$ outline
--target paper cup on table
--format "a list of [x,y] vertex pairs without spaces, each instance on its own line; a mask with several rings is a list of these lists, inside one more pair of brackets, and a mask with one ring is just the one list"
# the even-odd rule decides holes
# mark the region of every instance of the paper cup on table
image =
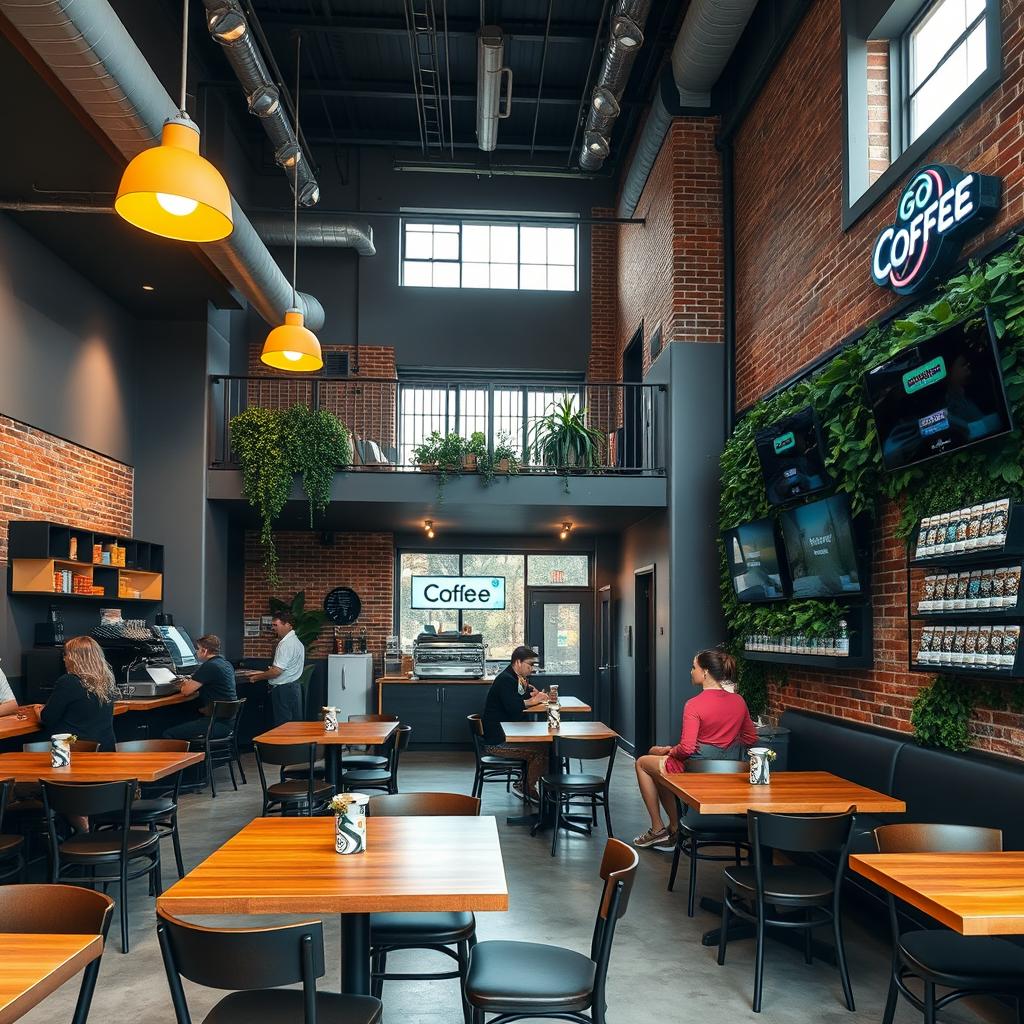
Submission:
[[335,811],[335,849],[338,854],[353,854],[364,852],[366,848],[366,809],[369,797],[365,794],[351,793],[344,795],[352,798],[343,811]]
[[66,767],[70,766],[71,760],[71,746],[72,734],[66,733],[51,735],[51,744],[50,748],[51,762],[51,767],[56,768]]
[[770,760],[772,752],[768,747],[753,747],[748,750],[750,768],[749,773],[749,780],[751,785],[766,785],[770,783]]
[[322,707],[323,714],[324,726],[325,732],[338,732],[338,708],[334,707]]

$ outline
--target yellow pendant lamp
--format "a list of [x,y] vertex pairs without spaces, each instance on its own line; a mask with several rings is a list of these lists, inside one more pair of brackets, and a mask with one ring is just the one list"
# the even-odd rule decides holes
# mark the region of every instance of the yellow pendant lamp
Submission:
[[[297,244],[298,166],[303,157],[301,145],[292,168],[295,178],[293,182],[293,251],[292,282],[293,300],[292,307],[285,312],[285,323],[272,329],[265,340],[261,354],[261,362],[278,370],[298,372],[308,372],[322,369],[323,361],[320,344],[314,333],[304,326],[304,315],[298,307],[296,282],[297,274]],[[302,36],[298,36],[296,47],[296,80],[295,95],[296,137],[299,138],[299,60]]]
[[181,91],[179,116],[167,120],[163,126],[160,145],[143,151],[130,162],[122,177],[114,204],[117,213],[134,226],[163,237],[192,242],[207,242],[222,239],[231,233],[233,227],[231,197],[225,181],[216,168],[199,154],[199,129],[184,111],[187,67],[188,0],[184,1]]

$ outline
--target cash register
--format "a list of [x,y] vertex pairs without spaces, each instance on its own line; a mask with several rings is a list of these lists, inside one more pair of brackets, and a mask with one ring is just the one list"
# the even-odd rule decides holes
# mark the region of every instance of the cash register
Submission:
[[182,628],[170,625],[147,626],[143,620],[103,622],[91,630],[91,635],[102,648],[123,698],[164,696],[179,692],[181,685],[181,677],[199,665],[195,649],[190,637]]

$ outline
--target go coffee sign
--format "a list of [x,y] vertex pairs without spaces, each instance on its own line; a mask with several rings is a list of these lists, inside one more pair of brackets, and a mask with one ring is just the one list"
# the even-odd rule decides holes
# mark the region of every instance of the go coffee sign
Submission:
[[899,295],[909,295],[950,270],[959,256],[964,239],[982,229],[1000,207],[1001,178],[964,171],[952,165],[932,164],[917,170],[900,196],[895,222],[884,228],[876,238],[872,258],[872,278],[878,286],[890,288]]
[[412,576],[411,607],[415,609],[444,609],[503,610],[505,606],[505,577],[451,576]]

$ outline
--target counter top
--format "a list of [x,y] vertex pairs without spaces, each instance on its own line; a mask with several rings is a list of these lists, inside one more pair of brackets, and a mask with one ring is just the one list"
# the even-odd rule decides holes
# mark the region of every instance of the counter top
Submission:
[[487,685],[492,683],[497,676],[489,675],[477,678],[444,678],[440,677],[416,678],[405,675],[387,675],[376,678],[378,685],[393,684],[453,685],[464,684]]

